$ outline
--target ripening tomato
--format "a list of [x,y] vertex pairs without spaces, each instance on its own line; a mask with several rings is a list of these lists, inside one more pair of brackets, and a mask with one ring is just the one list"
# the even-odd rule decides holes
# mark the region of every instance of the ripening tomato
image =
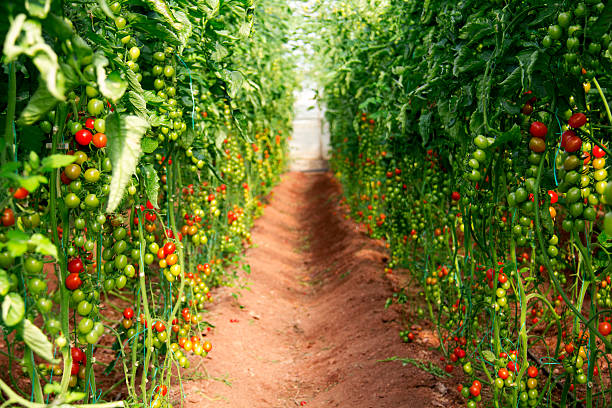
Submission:
[[172,242],[167,242],[164,246],[164,251],[167,255],[172,254],[174,253],[176,249],[176,245]]
[[106,147],[107,143],[107,136],[103,133],[97,133],[92,137],[92,141],[95,147],[99,148],[103,148]]
[[573,128],[579,128],[583,126],[587,122],[587,118],[585,114],[581,113],[577,113],[572,115],[568,121],[569,126]]
[[547,126],[543,123],[539,121],[538,121],[531,123],[529,131],[532,136],[534,137],[541,138],[545,138],[548,131]]

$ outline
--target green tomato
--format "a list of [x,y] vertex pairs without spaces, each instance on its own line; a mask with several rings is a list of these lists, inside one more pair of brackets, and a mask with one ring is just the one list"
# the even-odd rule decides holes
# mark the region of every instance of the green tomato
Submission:
[[131,60],[134,61],[136,61],[139,57],[141,53],[140,49],[137,47],[132,47],[129,51],[129,55]]
[[117,1],[115,1],[109,6],[111,10],[114,14],[118,14],[121,10],[121,4]]
[[126,19],[122,17],[119,17],[115,19],[115,23],[116,27],[120,30],[122,30],[126,27],[127,23],[127,21]]
[[93,309],[93,305],[89,302],[86,300],[82,300],[78,303],[77,308],[77,313],[81,316],[87,316],[91,313]]
[[33,274],[38,274],[42,272],[44,264],[40,261],[35,258],[29,257],[24,262],[24,268],[28,273]]
[[548,35],[554,40],[558,40],[562,37],[563,33],[563,29],[558,25],[550,25],[548,29]]
[[87,106],[88,111],[91,116],[97,116],[101,114],[104,108],[104,104],[101,100],[97,99],[93,98],[95,99],[90,99]]
[[571,20],[571,13],[567,12],[564,12],[559,14],[557,20],[559,25],[563,28],[568,28],[570,24]]
[[78,332],[84,335],[85,335],[91,332],[94,324],[92,319],[88,318],[84,318],[78,323],[77,328]]
[[101,133],[105,133],[106,130],[105,125],[105,119],[99,118],[95,120],[94,124],[94,128],[97,132]]
[[79,206],[81,201],[79,197],[75,194],[74,193],[70,193],[64,198],[64,202],[66,206],[67,207],[73,209],[78,207]]
[[164,69],[163,73],[165,77],[170,78],[174,76],[175,72],[175,71],[174,67],[168,65],[164,67]]
[[85,205],[90,209],[94,209],[98,207],[99,205],[99,200],[95,194],[88,194],[84,201]]

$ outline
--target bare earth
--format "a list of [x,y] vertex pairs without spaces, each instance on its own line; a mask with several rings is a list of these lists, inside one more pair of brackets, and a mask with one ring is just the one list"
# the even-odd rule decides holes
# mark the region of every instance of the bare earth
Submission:
[[[384,276],[385,255],[383,242],[370,239],[358,231],[354,223],[345,219],[338,204],[340,189],[329,174],[289,173],[275,190],[263,216],[257,221],[253,233],[254,247],[247,251],[245,261],[251,265],[251,274],[242,273],[242,279],[251,289],[224,288],[217,291],[207,319],[216,326],[207,337],[213,343],[213,350],[200,366],[200,373],[183,382],[184,407],[230,407],[234,408],[295,407],[450,407],[459,406],[457,379],[439,378],[411,364],[379,361],[393,356],[413,358],[442,367],[440,353],[432,349],[433,341],[418,341],[406,345],[399,339],[400,321],[398,308],[384,309],[385,300],[392,295],[392,282]],[[236,301],[231,294],[241,293]],[[192,367],[200,363],[194,358]],[[179,395],[176,386],[172,395]]]

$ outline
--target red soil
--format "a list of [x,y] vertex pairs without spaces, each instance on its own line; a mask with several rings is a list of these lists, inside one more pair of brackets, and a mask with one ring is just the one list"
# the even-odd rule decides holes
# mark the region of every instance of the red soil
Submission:
[[[250,289],[222,288],[215,293],[215,302],[206,318],[217,327],[206,337],[213,343],[213,350],[197,369],[203,374],[183,381],[184,398],[182,406],[191,407],[378,407],[451,407],[460,405],[456,379],[439,378],[411,364],[379,361],[394,356],[411,358],[443,367],[430,332],[422,331],[415,343],[403,344],[398,336],[401,316],[397,308],[384,309],[385,300],[392,295],[393,283],[384,276],[385,253],[383,242],[370,239],[359,232],[355,224],[345,219],[339,205],[340,189],[329,174],[289,173],[275,190],[263,216],[256,223],[253,233],[254,248],[247,250],[245,262],[251,265],[251,274],[241,272],[241,281]],[[177,386],[172,395],[179,395]],[[193,360],[192,368],[200,363]],[[231,294],[239,294],[237,301]]]

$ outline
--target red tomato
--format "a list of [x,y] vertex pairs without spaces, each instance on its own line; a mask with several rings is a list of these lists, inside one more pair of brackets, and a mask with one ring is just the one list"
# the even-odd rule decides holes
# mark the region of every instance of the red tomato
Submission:
[[15,216],[13,210],[10,208],[6,208],[3,210],[2,217],[2,225],[6,227],[9,227],[15,224]]
[[72,274],[77,274],[83,271],[84,267],[83,263],[80,258],[74,258],[68,262],[68,271]]
[[95,118],[91,117],[90,117],[88,118],[87,118],[85,123],[85,127],[89,129],[94,129],[95,125]]
[[531,123],[529,131],[530,132],[532,136],[540,138],[545,138],[548,131],[547,127],[544,123],[537,121],[532,123]]
[[13,194],[13,196],[14,198],[19,200],[24,199],[28,196],[29,193],[28,190],[23,187],[19,187]]
[[562,148],[565,148],[567,143],[567,139],[572,136],[576,136],[576,134],[575,132],[571,130],[566,130],[568,131],[563,132],[562,136],[561,145]]
[[79,144],[84,146],[89,145],[89,144],[92,140],[93,137],[92,132],[86,129],[80,129],[75,135],[75,139]]
[[459,192],[455,191],[453,193],[452,191],[451,197],[453,201],[458,201],[461,197]]
[[550,197],[551,201],[551,204],[554,204],[558,202],[558,195],[555,191],[551,190],[549,190],[548,193]]
[[576,152],[580,150],[582,146],[582,140],[577,136],[571,136],[567,138],[565,148],[566,152],[571,153]]
[[593,156],[595,156],[597,158],[601,158],[605,156],[605,152],[602,148],[597,145],[595,145],[593,149]]
[[537,377],[538,373],[538,369],[534,366],[529,366],[527,372],[528,376],[532,378],[533,378]]
[[134,314],[134,310],[132,308],[128,307],[124,309],[123,314],[123,315],[125,319],[129,319],[133,318]]
[[80,287],[82,283],[81,278],[80,278],[78,273],[71,273],[66,277],[65,284],[68,290],[75,290],[79,288]]
[[587,118],[585,114],[581,113],[577,113],[573,115],[572,115],[568,121],[569,126],[573,128],[579,128],[583,126],[587,122]]
[[612,331],[612,324],[608,323],[610,322],[603,322],[599,323],[599,332],[604,336],[608,336]]
[[174,253],[176,249],[176,245],[172,242],[167,242],[164,246],[164,251],[166,255],[172,254]]
[[79,348],[75,347],[72,347],[71,350],[71,356],[73,360],[73,361],[78,363],[83,361],[85,357],[85,353]]

